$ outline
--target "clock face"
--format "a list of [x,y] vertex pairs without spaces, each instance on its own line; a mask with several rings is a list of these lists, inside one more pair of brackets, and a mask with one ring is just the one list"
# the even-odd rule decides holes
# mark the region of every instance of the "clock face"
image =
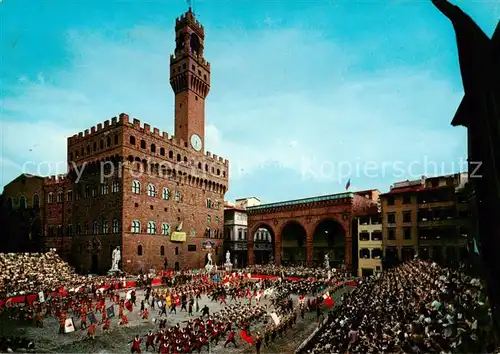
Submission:
[[202,142],[200,136],[196,134],[193,134],[191,137],[191,144],[193,148],[197,151],[201,151],[202,147]]

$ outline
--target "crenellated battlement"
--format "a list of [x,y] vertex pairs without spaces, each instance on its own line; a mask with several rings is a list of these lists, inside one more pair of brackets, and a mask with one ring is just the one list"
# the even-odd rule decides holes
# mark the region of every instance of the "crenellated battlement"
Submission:
[[210,161],[222,164],[226,166],[230,165],[229,164],[229,160],[225,159],[224,158],[212,153],[208,151],[207,150],[206,155],[207,159]]
[[[202,65],[210,72],[210,63],[197,53],[192,53],[192,56]],[[179,58],[177,58],[175,54],[171,54],[170,57],[170,62],[171,64],[175,62],[176,60],[184,58],[185,56],[183,55]]]
[[196,19],[194,13],[193,13],[191,8],[189,8],[189,10],[184,14],[177,18],[176,19],[175,29],[177,31],[181,29],[187,24],[189,25],[200,34],[201,37],[204,37],[204,28],[202,24],[197,20]]
[[92,137],[95,135],[100,134],[128,121],[128,115],[122,113],[119,118],[116,117],[112,117],[111,120],[107,120],[102,123],[98,123],[97,126],[93,126],[68,138],[68,145],[73,145],[79,143]]
[[59,174],[57,175],[53,175],[44,177],[44,184],[49,185],[58,184],[67,181],[66,174]]

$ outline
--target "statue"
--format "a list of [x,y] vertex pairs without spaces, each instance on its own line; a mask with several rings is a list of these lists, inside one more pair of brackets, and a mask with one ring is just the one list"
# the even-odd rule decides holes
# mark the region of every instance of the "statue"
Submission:
[[330,269],[329,255],[327,254],[325,254],[324,259],[324,266],[326,269]]
[[231,255],[229,249],[226,253],[226,264],[231,264],[231,261],[230,257]]
[[112,262],[111,271],[119,271],[119,263],[121,259],[121,255],[120,246],[118,246],[113,250],[112,255]]
[[209,252],[207,255],[207,262],[205,266],[205,270],[209,273],[211,273],[213,268],[212,259],[212,254]]
[[[463,125],[468,131],[468,163],[471,209],[477,221],[477,227],[471,231],[471,236],[478,245],[480,257],[484,263],[482,267],[486,272],[488,294],[497,333],[500,333],[500,286],[497,281],[500,277],[500,257],[496,255],[500,242],[500,225],[496,222],[500,211],[500,142],[500,21],[491,39],[487,36],[475,22],[458,7],[445,0],[432,0],[434,6],[451,21],[455,31],[461,75],[465,94],[452,121],[453,126]],[[476,257],[472,252],[472,257]]]

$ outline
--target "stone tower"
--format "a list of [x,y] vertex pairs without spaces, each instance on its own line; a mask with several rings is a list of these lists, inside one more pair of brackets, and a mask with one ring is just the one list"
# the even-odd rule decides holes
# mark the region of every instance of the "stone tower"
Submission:
[[196,151],[205,151],[205,100],[210,88],[210,65],[204,58],[204,28],[195,18],[190,7],[187,12],[176,20],[175,30],[176,36],[176,45],[174,53],[170,59],[170,83],[175,95],[175,119],[174,134],[177,139],[182,139],[186,144],[191,145]]

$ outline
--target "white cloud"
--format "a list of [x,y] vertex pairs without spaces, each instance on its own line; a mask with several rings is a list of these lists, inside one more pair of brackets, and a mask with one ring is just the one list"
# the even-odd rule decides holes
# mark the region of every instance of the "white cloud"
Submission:
[[[240,32],[207,33],[206,56],[212,66],[212,88],[207,100],[207,150],[229,159],[231,167],[231,188],[237,193],[247,193],[245,184],[248,176],[262,174],[260,183],[280,184],[280,180],[290,177],[291,172],[304,179],[304,167],[312,162],[315,173],[307,175],[307,181],[326,182],[341,180],[340,191],[345,185],[345,177],[320,176],[321,165],[327,163],[337,166],[345,161],[362,164],[368,161],[385,162],[422,160],[424,156],[437,161],[454,161],[465,152],[464,133],[448,126],[460,97],[450,85],[429,73],[403,67],[361,75],[352,68],[365,60],[354,48],[340,47],[317,32],[290,29],[270,30],[252,33]],[[4,100],[2,118],[4,123],[3,158],[22,165],[26,161],[50,161],[52,168],[66,160],[66,137],[119,114],[125,112],[165,131],[172,132],[173,114],[173,95],[169,83],[169,57],[173,44],[172,34],[155,28],[137,27],[123,34],[123,41],[111,40],[98,33],[72,32],[68,34],[68,47],[74,60],[64,72],[45,72],[34,82],[25,77],[22,84],[8,88],[14,93]],[[283,170],[283,175],[266,176],[263,172],[277,166]],[[10,165],[2,167],[13,178],[18,171]],[[386,186],[395,180],[388,176]],[[28,149],[35,144],[39,144],[32,152]]]

